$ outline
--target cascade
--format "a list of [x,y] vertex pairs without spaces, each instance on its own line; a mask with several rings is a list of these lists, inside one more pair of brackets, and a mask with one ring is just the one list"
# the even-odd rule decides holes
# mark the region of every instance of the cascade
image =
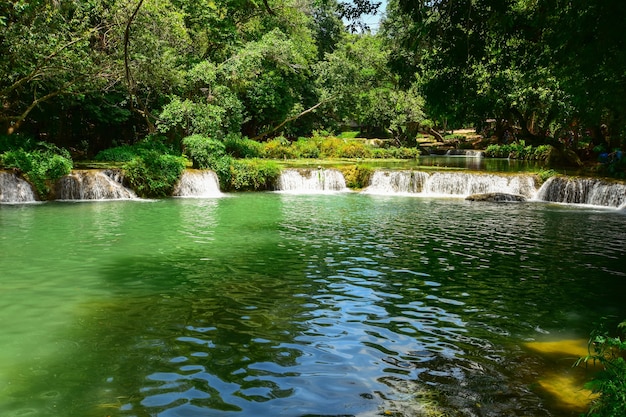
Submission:
[[36,199],[35,195],[31,186],[28,182],[19,177],[14,172],[0,171],[0,203],[17,203],[34,202]]
[[222,195],[219,184],[219,180],[216,173],[214,171],[206,170],[185,170],[174,190],[173,196],[184,197],[209,198],[214,197],[218,197]]
[[621,183],[604,181],[599,179],[589,178],[571,178],[555,176],[547,180],[540,189],[537,195],[537,200],[551,202],[574,204],[583,204],[618,208],[626,204],[626,185]]
[[61,178],[56,185],[56,198],[60,200],[106,200],[129,199],[137,198],[133,191],[123,186],[123,176],[120,170],[74,170],[68,175]]
[[536,193],[535,180],[533,176],[523,175],[502,175],[449,172],[437,172],[430,174],[418,171],[388,171],[378,170],[372,176],[370,185],[365,191],[366,193],[379,194],[402,193],[416,194],[426,196],[451,196],[466,197],[474,194],[501,193],[524,196],[531,199]]
[[342,173],[335,169],[286,169],[281,172],[276,185],[277,191],[298,192],[332,192],[347,191],[345,179]]
[[419,171],[394,171],[378,170],[374,172],[370,181],[370,186],[366,188],[365,193],[378,194],[412,193],[421,193],[425,183],[429,176],[427,173]]
[[519,195],[529,198],[533,198],[536,194],[535,177],[527,175],[510,175],[479,174],[452,172],[436,172],[431,175],[426,182],[423,192],[424,194],[436,196],[462,196],[466,197],[473,194],[500,193]]
[[462,156],[478,158],[483,157],[483,151],[472,150],[458,149],[451,149],[447,151],[446,151],[445,155],[448,156]]

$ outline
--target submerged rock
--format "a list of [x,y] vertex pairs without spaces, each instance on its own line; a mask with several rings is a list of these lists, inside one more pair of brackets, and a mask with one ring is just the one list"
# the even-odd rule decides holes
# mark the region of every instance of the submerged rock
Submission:
[[495,193],[490,193],[474,194],[467,197],[466,196],[466,200],[473,201],[500,202],[523,202],[527,201],[525,197],[521,195],[493,192]]

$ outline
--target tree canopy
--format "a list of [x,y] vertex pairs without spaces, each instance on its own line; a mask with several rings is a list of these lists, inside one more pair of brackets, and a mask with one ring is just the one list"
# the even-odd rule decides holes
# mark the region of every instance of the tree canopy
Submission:
[[389,136],[404,144],[413,143],[419,126],[436,126],[441,130],[463,127],[483,129],[488,121],[495,124],[495,134],[502,138],[509,129],[537,144],[552,142],[565,134],[588,135],[595,146],[620,147],[626,134],[626,55],[622,53],[626,38],[620,30],[626,11],[619,0],[431,0],[427,1],[389,0],[379,32],[371,33],[358,19],[364,14],[382,12],[379,1],[361,0],[346,2],[334,0],[35,0],[0,1],[0,126],[2,134],[21,134],[66,147],[83,148],[93,153],[114,143],[134,142],[151,133],[161,133],[176,143],[188,135],[201,134],[221,141],[233,135],[263,140],[281,134],[290,137],[310,134],[314,129],[339,129],[345,125],[357,126],[362,132]]

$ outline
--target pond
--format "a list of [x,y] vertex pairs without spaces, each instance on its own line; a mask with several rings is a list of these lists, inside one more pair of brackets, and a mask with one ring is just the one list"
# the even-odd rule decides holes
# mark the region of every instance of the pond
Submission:
[[541,203],[505,204],[475,203],[453,198],[423,198],[346,193],[307,195],[279,193],[241,193],[213,199],[178,199],[13,205],[0,206],[0,254],[2,285],[0,296],[0,415],[5,416],[333,416],[500,415],[576,416],[582,402],[568,397],[557,383],[564,378],[577,390],[591,372],[571,369],[576,356],[568,352],[568,345],[582,346],[594,323],[607,316],[611,326],[626,317],[623,294],[626,271],[626,216],[623,211]]

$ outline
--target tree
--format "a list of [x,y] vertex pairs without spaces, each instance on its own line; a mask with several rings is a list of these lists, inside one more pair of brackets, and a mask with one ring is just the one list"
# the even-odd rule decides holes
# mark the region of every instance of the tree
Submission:
[[[103,8],[98,3],[61,1],[51,2],[50,1],[4,2],[0,5],[0,25],[2,29],[0,37],[0,98],[0,122],[9,134],[18,130],[35,109],[44,114],[49,109],[53,111],[60,105],[78,99],[87,92],[106,88],[114,79],[110,74],[109,62],[100,60],[97,41],[100,34],[106,30],[106,24],[98,17]],[[57,104],[49,105],[53,97]]]
[[417,72],[427,104],[427,111],[441,121],[451,121],[456,125],[472,123],[478,127],[486,117],[497,119],[500,134],[508,127],[519,126],[521,135],[532,140],[544,141],[547,133],[569,128],[579,120],[599,133],[601,124],[607,124],[612,135],[623,133],[625,124],[625,99],[618,86],[623,84],[626,62],[621,52],[626,41],[618,26],[626,15],[620,1],[610,0],[600,4],[590,0],[575,2],[560,0],[446,0],[422,1],[394,0],[389,3],[387,18],[382,29],[392,48],[392,64],[406,83]]
[[415,88],[402,89],[396,76],[392,74],[388,66],[389,53],[384,49],[382,39],[372,35],[351,35],[331,54],[327,54],[325,60],[316,65],[317,83],[321,96],[326,99],[325,111],[339,123],[355,122],[365,131],[383,131],[390,129],[395,138],[400,142],[406,142],[412,125],[414,133],[416,124],[423,120],[423,102]]

